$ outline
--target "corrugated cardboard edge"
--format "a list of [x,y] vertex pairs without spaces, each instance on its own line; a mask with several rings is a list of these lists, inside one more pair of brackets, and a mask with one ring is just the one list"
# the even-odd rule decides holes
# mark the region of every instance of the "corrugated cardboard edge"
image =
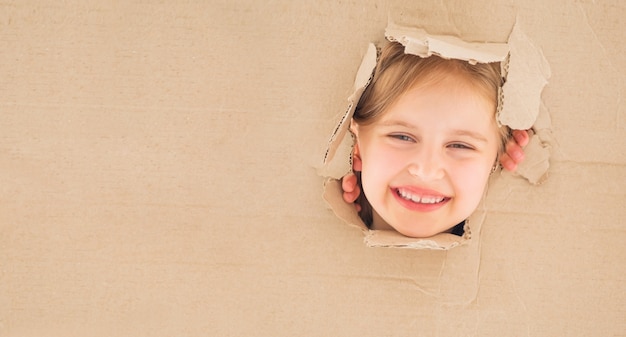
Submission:
[[506,82],[502,88],[502,95],[506,98],[499,110],[498,119],[501,124],[507,125],[512,129],[522,130],[531,128],[535,136],[531,138],[529,143],[525,148],[525,159],[519,166],[514,174],[522,177],[532,184],[540,184],[547,179],[550,165],[550,157],[555,148],[556,144],[552,136],[552,126],[548,110],[542,101],[542,93],[551,75],[551,69],[542,52],[522,30],[522,25],[518,18],[509,38],[509,43],[511,50],[511,55],[508,61],[508,71]]
[[449,59],[456,59],[468,61],[473,64],[478,63],[486,63],[501,62],[505,60],[509,53],[509,46],[505,43],[470,43],[453,36],[441,35],[430,35],[424,29],[409,27],[402,27],[390,22],[385,32],[386,38],[390,41],[396,41],[405,46],[405,53],[419,56],[424,58],[433,55],[440,56]]
[[[535,86],[522,92],[539,96],[547,82],[545,71],[548,67],[544,57],[521,31],[516,23],[508,43],[470,43],[453,36],[431,35],[419,28],[401,27],[390,23],[385,33],[387,40],[401,42],[405,47],[405,52],[424,57],[435,55],[443,57],[465,60],[471,63],[503,62],[503,74],[513,74],[513,80],[507,77],[508,88],[500,94],[507,98],[507,102],[499,101],[498,121],[512,121],[512,128],[530,123],[526,130],[536,121],[538,109],[528,109],[535,103],[523,104],[523,108],[516,109],[522,104],[518,98],[508,103],[508,93],[526,84]],[[380,247],[447,250],[464,244],[472,238],[469,222],[477,233],[484,218],[484,211],[476,211],[466,223],[465,234],[461,237],[446,233],[441,233],[429,238],[411,238],[394,231],[381,231],[369,230],[359,217],[355,206],[344,202],[340,179],[352,170],[351,156],[354,140],[348,130],[351,118],[361,95],[369,83],[376,64],[377,51],[374,45],[370,44],[357,73],[354,85],[354,91],[348,99],[348,107],[331,136],[324,159],[324,164],[317,173],[326,178],[324,189],[324,198],[336,215],[345,222],[362,230],[365,236],[364,243],[371,247]],[[533,183],[542,180],[546,175],[549,154],[548,147],[538,139],[533,139],[526,150],[527,162],[532,164],[524,166],[529,170],[522,168],[520,174]],[[536,71],[528,76],[532,79],[524,79],[524,71]],[[530,54],[530,65],[520,65],[527,58]],[[519,118],[508,117],[517,113],[525,114]],[[509,105],[508,109],[502,109],[501,104]],[[511,48],[509,44],[522,44]],[[510,64],[510,59],[516,60]]]
[[[332,134],[324,157],[323,166],[318,169],[318,174],[325,177],[330,177],[336,179],[340,179],[352,170],[351,156],[354,140],[350,137],[346,137],[349,127],[351,119],[360,98],[370,81],[377,59],[377,50],[375,45],[370,43],[357,72],[352,93],[348,100],[348,106]],[[350,162],[338,160],[334,160],[337,153],[344,154],[338,158],[350,158]]]
[[532,184],[538,185],[544,182],[549,177],[550,157],[557,145],[552,135],[552,131],[551,120],[547,109],[542,102],[538,116],[530,133],[535,135],[530,139],[529,144],[524,148],[526,159],[518,167],[514,174],[522,177]]
[[508,125],[512,129],[523,130],[530,129],[536,121],[540,110],[541,100],[541,94],[551,75],[550,67],[541,50],[535,46],[527,35],[523,33],[518,19],[510,35],[509,40],[511,57],[508,63],[508,71],[505,83],[502,88],[503,94],[506,98],[498,116],[501,125]]

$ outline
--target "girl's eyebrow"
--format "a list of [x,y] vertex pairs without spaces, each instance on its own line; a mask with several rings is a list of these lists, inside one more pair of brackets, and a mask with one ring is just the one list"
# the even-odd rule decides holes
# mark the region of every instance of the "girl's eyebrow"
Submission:
[[459,129],[455,129],[457,130],[452,130],[451,134],[459,136],[467,136],[475,139],[475,140],[487,143],[488,141],[482,134],[467,130]]
[[386,121],[383,121],[378,125],[383,126],[391,127],[394,126],[400,126],[412,129],[420,129],[417,126],[407,122],[399,120],[390,120]]

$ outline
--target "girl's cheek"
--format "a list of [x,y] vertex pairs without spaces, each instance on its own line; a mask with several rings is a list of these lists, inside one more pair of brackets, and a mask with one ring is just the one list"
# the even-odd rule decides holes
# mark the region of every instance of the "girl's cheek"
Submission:
[[397,169],[400,167],[406,166],[410,160],[411,154],[407,153],[400,152],[396,150],[392,149],[388,149],[381,154],[380,165],[387,167],[390,169]]
[[450,163],[447,165],[449,174],[453,180],[457,182],[458,185],[466,186],[470,189],[474,189],[485,184],[491,170],[485,167],[484,163],[468,163],[458,162],[456,163]]
[[406,162],[406,155],[392,150],[385,147],[380,147],[373,151],[369,152],[369,156],[367,165],[364,165],[363,171],[367,170],[366,175],[370,177],[371,180],[381,181],[385,181],[390,179],[401,171],[403,166],[405,166],[404,162]]

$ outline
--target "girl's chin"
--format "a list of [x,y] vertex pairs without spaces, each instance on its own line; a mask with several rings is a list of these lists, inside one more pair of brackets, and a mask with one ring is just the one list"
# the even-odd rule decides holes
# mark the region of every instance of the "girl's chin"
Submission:
[[441,233],[450,232],[452,228],[463,220],[458,221],[454,221],[449,224],[433,224],[432,222],[424,223],[411,223],[403,224],[392,226],[394,230],[405,236],[409,237],[418,238],[427,238]]
[[431,237],[437,234],[444,232],[445,230],[441,231],[435,230],[422,230],[416,231],[415,228],[411,228],[410,230],[396,229],[396,231],[405,236],[415,238],[426,238]]
[[437,222],[430,219],[414,220],[416,219],[404,220],[395,218],[388,221],[375,211],[374,211],[371,229],[376,230],[390,230],[395,231],[405,236],[415,238],[426,238],[431,237],[440,233],[448,232],[455,226],[468,217],[465,217],[457,221],[453,219],[447,219],[447,221],[441,221]]

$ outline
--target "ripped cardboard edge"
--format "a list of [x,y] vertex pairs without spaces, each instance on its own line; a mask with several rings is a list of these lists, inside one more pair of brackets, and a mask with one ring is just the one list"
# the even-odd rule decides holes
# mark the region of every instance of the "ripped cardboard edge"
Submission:
[[[352,170],[351,156],[354,140],[351,133],[348,132],[351,119],[361,96],[371,79],[377,60],[377,50],[375,45],[370,43],[357,72],[352,93],[348,99],[348,107],[333,132],[331,137],[324,157],[323,166],[318,170],[318,174],[324,177],[331,177],[335,179],[340,179]],[[334,160],[338,150],[342,150],[340,158],[350,158],[348,165],[340,160]],[[346,137],[346,134],[350,134],[350,137]]]
[[550,157],[552,152],[556,145],[556,143],[552,135],[552,131],[551,120],[547,109],[542,101],[540,106],[539,113],[535,122],[531,130],[531,134],[535,134],[530,139],[524,150],[526,158],[522,163],[518,165],[516,172],[510,174],[520,176],[527,180],[530,184],[539,185],[549,178]]
[[[502,72],[505,82],[500,93],[497,115],[498,122],[514,129],[530,129],[537,119],[541,102],[541,93],[550,75],[550,68],[543,55],[522,31],[517,21],[507,43],[475,42],[467,42],[453,36],[428,34],[423,28],[403,27],[390,23],[385,32],[387,40],[400,42],[405,48],[405,52],[422,57],[436,55],[445,58],[465,60],[473,64],[482,63],[501,62]],[[345,222],[363,231],[365,244],[370,247],[386,247],[395,248],[448,250],[468,242],[472,237],[472,230],[478,232],[484,218],[484,210],[476,210],[466,222],[464,236],[458,236],[447,233],[441,233],[429,238],[411,238],[394,231],[381,231],[368,229],[359,216],[354,205],[344,202],[340,178],[352,171],[352,153],[355,141],[352,134],[348,131],[351,119],[361,96],[372,78],[377,59],[377,50],[375,45],[370,43],[357,72],[352,93],[348,99],[348,107],[333,132],[328,144],[322,167],[318,169],[318,174],[326,178],[324,185],[324,198],[336,215]],[[526,161],[535,164],[525,166],[517,173],[534,184],[544,179],[548,168],[549,148],[541,139],[534,139],[526,149]]]
[[449,59],[457,59],[467,61],[473,64],[480,63],[486,63],[501,62],[505,60],[509,53],[509,46],[505,43],[470,43],[453,36],[441,35],[429,35],[425,30],[418,28],[402,27],[390,22],[385,32],[386,38],[390,41],[395,41],[401,43],[405,48],[405,53],[419,56],[425,58],[434,55]]
[[507,125],[512,129],[523,130],[530,129],[537,119],[540,110],[541,100],[541,94],[551,75],[550,67],[541,50],[535,46],[527,35],[522,32],[521,25],[517,21],[509,37],[510,52],[511,56],[508,62],[508,71],[506,77],[506,81],[502,87],[503,94],[506,99],[497,117],[501,125]]

